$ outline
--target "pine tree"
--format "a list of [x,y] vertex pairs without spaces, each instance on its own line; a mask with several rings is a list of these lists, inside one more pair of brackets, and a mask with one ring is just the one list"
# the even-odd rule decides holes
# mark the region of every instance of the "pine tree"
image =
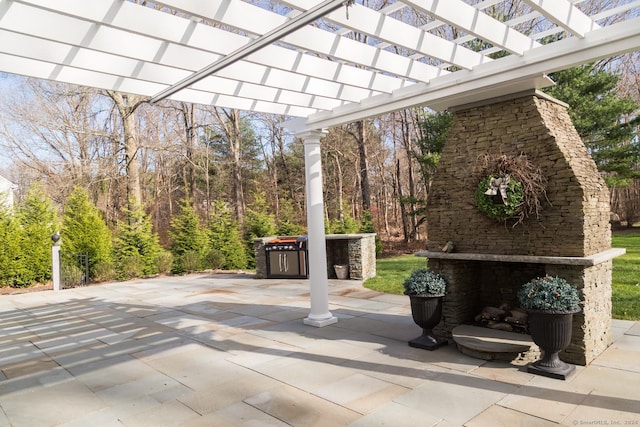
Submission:
[[294,213],[293,205],[290,199],[281,198],[280,201],[280,207],[278,216],[276,233],[281,236],[295,236],[303,234],[306,230],[303,226],[298,224],[293,220],[295,216]]
[[3,247],[0,251],[0,286],[23,287],[30,286],[33,282],[33,275],[27,266],[21,252],[21,247],[22,231],[15,217],[2,205],[0,205],[0,237]]
[[640,162],[640,144],[635,133],[640,121],[640,117],[635,114],[640,108],[640,104],[630,99],[619,97],[616,91],[618,76],[595,68],[591,65],[585,65],[550,74],[556,85],[544,91],[569,104],[569,113],[574,125],[590,152],[600,171],[604,173],[605,179],[610,186],[626,186],[631,178],[639,175],[637,167]]
[[276,230],[275,221],[273,215],[269,213],[264,192],[258,192],[254,194],[254,200],[252,205],[247,211],[244,226],[244,236],[245,246],[249,267],[255,267],[255,257],[253,240],[260,237],[273,236]]
[[220,253],[225,258],[221,267],[228,270],[237,269],[243,269],[247,267],[247,259],[245,250],[240,235],[239,224],[231,219],[231,211],[227,205],[221,201],[215,202],[215,212],[211,220],[209,227],[209,235],[210,247]]
[[28,193],[23,203],[17,209],[16,217],[22,229],[21,254],[32,275],[34,281],[42,283],[49,281],[52,273],[51,256],[52,235],[57,231],[58,222],[56,214],[51,204],[40,187],[33,186]]
[[76,187],[66,200],[63,215],[63,224],[61,234],[62,251],[68,254],[88,254],[90,277],[94,277],[96,265],[104,264],[111,264],[113,247],[110,232],[98,208],[90,202],[88,194],[83,188]]
[[191,272],[201,268],[208,242],[207,236],[201,225],[200,220],[194,209],[187,200],[182,200],[180,204],[180,212],[172,218],[169,234],[171,241],[170,251],[174,256],[174,266],[172,271],[178,274],[186,272]]
[[149,216],[145,214],[141,206],[137,205],[134,211],[125,210],[125,220],[120,223],[115,241],[115,254],[117,269],[119,274],[119,278],[125,279],[157,273],[156,259],[162,250],[160,245],[158,236],[153,232],[151,222]]

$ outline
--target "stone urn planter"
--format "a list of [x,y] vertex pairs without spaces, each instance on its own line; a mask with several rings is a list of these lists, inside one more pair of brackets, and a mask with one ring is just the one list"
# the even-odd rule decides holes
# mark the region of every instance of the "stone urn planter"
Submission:
[[413,321],[424,330],[420,336],[409,341],[409,346],[429,350],[434,350],[442,346],[447,344],[447,339],[433,335],[433,328],[442,320],[442,302],[446,289],[446,281],[439,274],[424,269],[420,269],[413,272],[404,282],[405,294],[409,296]]
[[529,330],[532,340],[542,349],[542,358],[527,366],[527,372],[535,374],[565,380],[575,371],[575,366],[564,362],[559,358],[559,353],[570,344],[572,335],[573,314],[580,312],[578,292],[576,287],[557,277],[546,276],[541,278],[537,278],[525,284],[517,294],[522,307],[527,310]]
[[345,280],[349,278],[349,265],[347,264],[341,264],[337,265],[334,265],[334,270],[336,274],[337,279],[341,280]]
[[580,311],[570,312],[560,312],[529,310],[528,313],[529,331],[533,341],[539,346],[543,353],[542,358],[526,367],[528,372],[553,378],[565,380],[575,369],[575,365],[569,364],[562,361],[559,357],[559,352],[565,349],[571,342],[572,333],[573,315]]

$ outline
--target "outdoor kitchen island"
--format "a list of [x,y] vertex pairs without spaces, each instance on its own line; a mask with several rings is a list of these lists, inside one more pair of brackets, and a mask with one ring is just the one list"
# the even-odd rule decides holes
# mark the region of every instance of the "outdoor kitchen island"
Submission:
[[[338,279],[335,266],[341,266],[343,270],[348,269],[346,278],[353,280],[365,280],[376,275],[375,233],[362,233],[358,234],[329,234],[325,235],[327,258],[327,275],[329,279]],[[306,236],[272,236],[254,239],[254,247],[256,262],[256,278],[269,278],[270,269],[268,263],[270,257],[268,247],[275,242],[283,242],[287,245],[295,246],[304,251],[302,243],[306,240]],[[300,274],[293,274],[292,278],[300,277]],[[313,262],[305,256],[307,263]]]

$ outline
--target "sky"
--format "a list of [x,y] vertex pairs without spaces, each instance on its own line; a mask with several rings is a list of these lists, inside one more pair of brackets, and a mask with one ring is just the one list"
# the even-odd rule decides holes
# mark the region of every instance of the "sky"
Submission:
[[[0,96],[5,96],[10,93],[13,89],[12,84],[15,79],[15,76],[10,74],[0,72]],[[0,174],[5,175],[6,169],[11,166],[13,162],[11,158],[5,150],[0,150]],[[4,143],[2,135],[0,133],[0,142]]]

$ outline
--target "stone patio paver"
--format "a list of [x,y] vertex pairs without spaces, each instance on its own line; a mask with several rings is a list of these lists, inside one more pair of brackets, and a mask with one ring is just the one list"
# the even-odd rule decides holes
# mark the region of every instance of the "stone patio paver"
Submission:
[[3,390],[0,404],[12,426],[51,426],[70,421],[87,412],[92,412],[109,406],[105,402],[80,381],[72,380],[46,386],[24,388],[15,393],[8,393]]
[[231,380],[203,390],[192,390],[179,397],[178,400],[199,414],[204,415],[224,409],[226,407],[234,405],[261,393],[269,391],[282,385],[278,380],[253,372],[249,372],[241,376],[231,379]]
[[527,373],[525,369],[513,369],[513,365],[499,362],[488,361],[470,372],[473,376],[475,376],[505,383],[520,385],[524,385],[531,381],[534,376],[535,375]]
[[640,336],[625,334],[617,340],[600,355],[592,364],[598,366],[604,366],[640,373],[640,364],[638,358],[638,354],[640,354]]
[[215,412],[207,414],[196,420],[190,420],[181,426],[188,427],[209,427],[213,426],[220,427],[286,427],[291,425],[282,421],[267,414],[259,409],[243,402],[238,402]]
[[192,420],[198,420],[201,416],[178,401],[174,400],[163,403],[157,407],[153,407],[141,412],[123,417],[119,419],[122,425],[130,427],[151,427],[172,426],[187,423]]
[[361,414],[294,387],[282,385],[277,388],[263,392],[246,399],[246,403],[292,426],[326,427],[331,426],[346,426],[360,418]]
[[429,411],[422,408],[408,407],[402,404],[396,403],[395,401],[391,401],[354,422],[348,425],[351,427],[386,427],[390,426],[397,427],[420,427],[443,426],[443,420]]
[[363,374],[358,373],[349,376],[315,390],[313,394],[362,414],[366,414],[378,408],[379,405],[407,393],[407,389],[379,379]]
[[636,322],[625,332],[627,335],[640,336],[640,322]]
[[159,407],[161,403],[152,397],[148,396],[141,397],[143,398],[128,400],[121,404],[110,406],[91,412],[87,412],[76,418],[71,421],[59,424],[59,427],[85,427],[89,426],[100,427],[123,427],[120,419],[146,411],[150,409]]
[[488,407],[496,403],[519,388],[513,385],[491,381],[456,372],[441,373],[441,374],[433,380],[427,380],[420,386],[402,396],[398,397],[394,401],[409,407],[422,410],[432,415],[458,425],[462,425],[482,412]]
[[339,322],[321,329],[302,324],[309,310],[308,280],[256,280],[244,274],[201,275],[166,277],[65,290],[0,296],[0,427],[83,426],[329,426],[510,426],[583,425],[601,420],[618,421],[628,426],[640,420],[640,322],[612,321],[613,344],[588,367],[580,367],[566,382],[527,374],[523,367],[501,362],[488,362],[463,355],[451,344],[432,352],[409,347],[406,342],[422,332],[411,320],[409,301],[405,296],[380,294],[363,289],[359,281],[329,281],[330,305]]
[[545,427],[558,426],[553,422],[539,418],[514,410],[497,405],[492,405],[486,410],[465,424],[465,427],[512,427],[516,426],[527,427]]
[[613,400],[607,397],[593,396],[589,396],[564,419],[561,424],[566,426],[585,425],[598,425],[619,426],[640,425],[640,415],[638,412],[637,403],[635,408],[631,408],[627,405],[623,404],[618,406],[619,401],[617,399]]
[[[566,382],[539,376],[534,376],[527,384],[498,402],[499,405],[508,408],[556,423],[560,423],[585,400],[594,387],[590,384],[582,384],[574,385],[570,380]],[[581,372],[577,372],[572,378],[576,377]]]

